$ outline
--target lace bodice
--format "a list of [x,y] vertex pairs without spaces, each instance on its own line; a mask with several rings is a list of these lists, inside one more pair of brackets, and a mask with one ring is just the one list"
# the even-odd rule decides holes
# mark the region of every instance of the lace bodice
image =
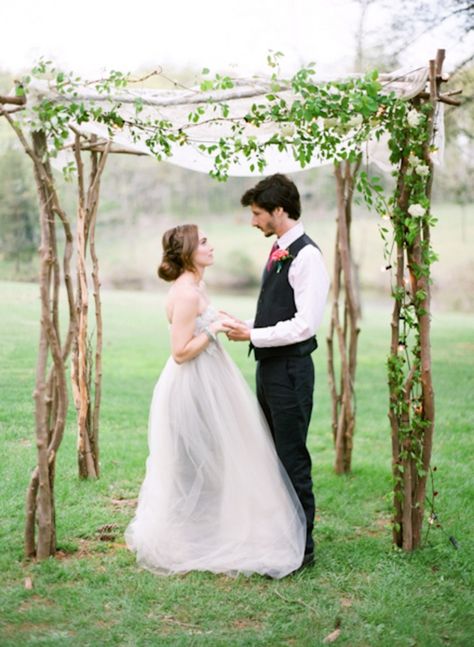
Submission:
[[[218,312],[212,305],[208,305],[201,315],[196,316],[195,335],[197,335],[203,331],[203,329],[218,318]],[[209,354],[213,354],[217,352],[220,344],[219,341],[210,343],[203,352],[205,352]]]
[[218,314],[216,309],[212,306],[208,305],[201,315],[196,316],[196,334],[200,333],[203,329],[218,318]]

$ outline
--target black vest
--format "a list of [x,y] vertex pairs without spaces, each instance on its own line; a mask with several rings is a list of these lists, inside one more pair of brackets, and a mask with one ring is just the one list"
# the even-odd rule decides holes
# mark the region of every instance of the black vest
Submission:
[[[309,244],[319,248],[309,236],[303,234],[288,247],[288,251],[292,259],[280,262],[274,262],[269,271],[265,269],[262,279],[262,284],[257,304],[257,310],[254,322],[254,328],[261,328],[275,325],[279,322],[291,319],[295,316],[297,310],[294,297],[294,292],[288,281],[288,275],[291,264],[301,250]],[[308,339],[298,343],[282,346],[259,348],[255,347],[251,344],[250,348],[254,350],[255,360],[260,360],[275,357],[282,357],[307,356],[317,348],[317,337],[313,336]],[[280,271],[277,270],[280,264]]]

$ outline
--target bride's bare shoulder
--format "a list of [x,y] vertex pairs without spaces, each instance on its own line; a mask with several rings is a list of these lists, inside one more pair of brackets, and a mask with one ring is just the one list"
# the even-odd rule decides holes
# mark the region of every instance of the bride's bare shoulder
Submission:
[[177,281],[170,287],[166,303],[166,312],[168,320],[171,323],[173,316],[173,312],[178,304],[181,308],[185,308],[194,311],[199,309],[199,295],[195,288],[186,283],[181,283]]

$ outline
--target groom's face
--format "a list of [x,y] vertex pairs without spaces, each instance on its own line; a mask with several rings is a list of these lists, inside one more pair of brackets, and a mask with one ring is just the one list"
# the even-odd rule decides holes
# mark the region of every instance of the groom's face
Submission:
[[261,230],[266,238],[276,233],[275,226],[276,225],[275,218],[275,214],[267,211],[261,207],[254,203],[251,206],[252,219],[251,222],[252,226],[257,228]]

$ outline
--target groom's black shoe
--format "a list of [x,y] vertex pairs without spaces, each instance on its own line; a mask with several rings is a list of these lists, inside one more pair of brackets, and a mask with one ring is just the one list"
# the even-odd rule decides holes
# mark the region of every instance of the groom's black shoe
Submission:
[[310,553],[305,553],[304,556],[303,560],[299,568],[295,571],[293,572],[298,573],[302,571],[307,568],[312,567],[315,563],[315,561],[314,552],[308,552]]
[[300,568],[303,568],[308,567],[314,565],[315,561],[314,552],[309,552],[305,554]]

